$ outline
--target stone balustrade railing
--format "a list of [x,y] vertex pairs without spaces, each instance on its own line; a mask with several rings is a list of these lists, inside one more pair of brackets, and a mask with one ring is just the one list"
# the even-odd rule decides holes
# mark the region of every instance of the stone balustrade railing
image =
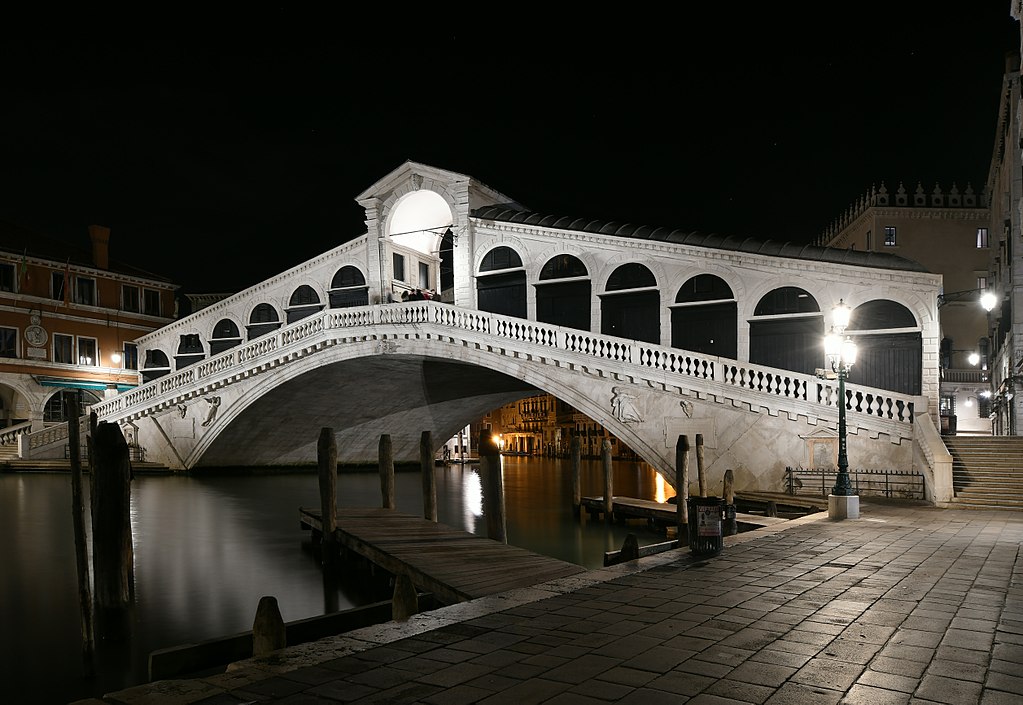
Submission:
[[[799,403],[802,410],[838,408],[837,383],[812,376],[651,344],[428,301],[329,310],[297,322],[93,406],[99,419],[117,419],[146,412],[150,407],[168,405],[174,398],[238,377],[265,366],[283,364],[323,347],[340,343],[354,331],[365,330],[365,335],[399,336],[404,328],[450,338],[457,336],[464,343],[501,352],[506,348],[561,364],[589,367],[604,364],[606,373],[653,380],[667,388],[693,384],[709,393],[735,397],[742,401],[770,407],[770,398]],[[899,438],[911,438],[915,397],[846,384],[846,410],[886,423],[882,431]]]
[[18,443],[18,437],[22,434],[30,431],[32,424],[31,420],[0,429],[0,445],[10,445]]

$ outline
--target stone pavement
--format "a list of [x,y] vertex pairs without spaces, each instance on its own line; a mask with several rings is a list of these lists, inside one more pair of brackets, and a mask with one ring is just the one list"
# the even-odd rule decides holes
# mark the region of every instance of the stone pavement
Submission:
[[794,704],[982,703],[986,705],[1023,704],[1023,512],[943,509],[864,501],[859,520],[832,521],[821,513],[727,539],[718,557],[695,557],[685,548],[575,577],[423,613],[404,623],[393,622],[294,647],[233,665],[226,673],[189,680],[162,681],[78,702],[135,705],[262,703],[403,703],[512,705],[597,703]]

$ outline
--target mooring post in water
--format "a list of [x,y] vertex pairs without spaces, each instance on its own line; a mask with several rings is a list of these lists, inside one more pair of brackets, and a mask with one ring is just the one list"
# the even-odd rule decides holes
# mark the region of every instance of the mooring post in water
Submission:
[[333,565],[338,553],[337,543],[335,531],[337,527],[337,446],[333,428],[322,426],[317,445],[318,474],[320,495],[322,536],[321,537],[321,563],[326,566]]
[[[94,433],[94,467],[93,490],[95,494],[92,504],[94,594],[95,598],[97,630],[103,639],[120,640],[127,638],[130,627],[128,615],[133,589],[133,549],[130,518],[130,466],[128,446],[117,424],[103,422],[98,424]],[[78,418],[71,422],[78,424]]]
[[687,435],[679,435],[677,440],[675,464],[676,476],[677,530],[677,536],[680,546],[688,545],[688,507],[689,473],[689,440]]
[[85,512],[83,496],[82,467],[79,450],[80,446],[79,406],[76,397],[67,398],[68,436],[72,486],[72,507],[81,618],[82,654],[85,677],[94,676],[94,640],[92,592],[89,579],[88,554],[85,525]]
[[392,442],[390,434],[381,434],[378,447],[378,463],[381,487],[382,509],[395,509],[395,483]]
[[420,462],[422,477],[423,498],[424,506],[424,518],[432,522],[437,522],[437,503],[434,452],[432,441],[432,433],[424,430],[421,434],[420,447]]
[[580,517],[582,513],[581,510],[581,441],[578,435],[572,435],[570,450],[571,458],[572,486],[573,496],[572,504],[573,516]]
[[406,621],[412,616],[418,613],[418,595],[413,583],[407,574],[401,573],[395,576],[395,582],[392,600],[392,621]]
[[603,509],[605,522],[610,522],[612,519],[613,505],[613,471],[610,440],[605,438],[602,443],[601,452],[603,471],[603,482],[604,486],[603,501]]
[[707,497],[707,487],[704,460],[704,443],[703,434],[696,434],[696,452],[698,475],[699,497]]
[[734,477],[733,470],[730,468],[725,470],[723,482],[723,492],[722,494],[725,506],[724,534],[729,536],[737,534],[737,527],[734,498]]
[[286,628],[276,598],[272,596],[262,596],[259,601],[252,629],[252,657],[264,657],[275,651],[286,647]]
[[485,512],[488,537],[502,543],[507,543],[507,538],[505,514],[505,504],[500,451],[490,431],[481,431],[479,438],[478,451],[480,459],[480,466],[484,484]]

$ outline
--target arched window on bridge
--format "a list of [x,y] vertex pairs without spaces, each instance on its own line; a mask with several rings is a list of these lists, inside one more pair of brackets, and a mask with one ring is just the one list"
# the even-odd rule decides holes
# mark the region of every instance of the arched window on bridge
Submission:
[[526,276],[521,259],[517,252],[508,247],[501,246],[493,249],[484,256],[477,275],[477,302],[479,310],[522,318],[526,318]]
[[175,358],[176,369],[180,370],[205,358],[205,353],[199,334],[184,334],[180,336],[178,348]]
[[97,394],[89,390],[65,390],[57,391],[47,399],[43,411],[43,422],[51,424],[62,423],[68,421],[67,409],[69,405],[65,402],[70,398],[78,398],[80,413],[85,415],[87,406],[99,403],[100,399]]
[[142,376],[143,382],[148,382],[163,376],[170,372],[170,363],[166,354],[162,351],[157,349],[146,350],[144,363],[142,371]]
[[234,321],[225,318],[218,321],[214,327],[212,337],[209,342],[211,357],[238,345],[243,341],[238,327]]
[[894,392],[912,395],[920,395],[922,387],[922,335],[920,327],[913,313],[903,305],[889,300],[872,300],[857,306],[852,312],[847,331],[857,344],[857,359],[849,374],[849,382]]
[[671,307],[672,347],[733,359],[737,359],[737,303],[731,289],[723,279],[714,275],[701,274],[687,280],[676,294],[675,302]]
[[364,275],[357,267],[346,265],[335,274],[331,282],[328,294],[330,308],[340,308],[369,305],[368,289]]
[[591,284],[586,267],[579,258],[566,254],[560,254],[548,260],[541,270],[536,287],[537,321],[587,331],[591,330]]
[[611,273],[601,298],[601,333],[610,335],[658,344],[660,343],[660,295],[654,275],[646,266],[638,263],[630,263],[619,266]]
[[281,327],[282,324],[275,308],[269,304],[265,303],[261,303],[255,307],[250,315],[249,322],[247,326],[248,339],[252,340],[274,331]]
[[812,295],[799,287],[781,287],[770,292],[760,299],[754,311],[754,317],[750,322],[750,362],[756,364],[808,374],[812,374],[824,365],[823,339],[825,334],[823,317],[818,304]]
[[286,311],[287,321],[289,324],[319,312],[324,308],[316,291],[310,285],[300,285],[292,294],[289,301],[289,305]]

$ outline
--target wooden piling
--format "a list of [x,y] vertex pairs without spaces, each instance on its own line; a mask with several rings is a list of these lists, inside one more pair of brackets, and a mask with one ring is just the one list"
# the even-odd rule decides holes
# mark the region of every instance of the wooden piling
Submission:
[[252,657],[264,657],[277,650],[285,648],[286,644],[286,629],[276,598],[272,596],[262,596],[259,601],[252,629]]
[[737,532],[737,526],[735,514],[734,497],[734,477],[733,470],[730,468],[724,472],[723,489],[722,497],[726,506],[726,516],[723,527],[724,535],[735,535]]
[[580,517],[582,513],[581,510],[581,441],[579,436],[573,436],[571,440],[571,447],[570,445],[573,500],[572,508],[574,517]]
[[478,448],[481,473],[484,485],[485,511],[488,537],[502,543],[507,543],[507,535],[505,515],[505,504],[500,452],[490,432],[485,430],[480,432]]
[[130,518],[130,478],[131,472],[128,446],[118,426],[112,423],[102,422],[97,425],[94,436],[93,512],[92,516],[94,592],[96,608],[96,624],[100,637],[105,640],[119,641],[127,639],[130,630],[129,609],[133,592],[133,549]]
[[77,399],[71,398],[67,400],[68,433],[72,488],[72,509],[77,568],[82,642],[82,658],[85,677],[94,676],[94,641],[92,593],[89,575],[88,549],[86,537],[81,457],[79,453],[80,445],[79,407]]
[[418,596],[414,585],[406,573],[400,573],[395,576],[395,582],[392,600],[392,621],[406,621],[412,616],[418,613]]
[[688,507],[689,473],[689,440],[687,435],[679,435],[676,444],[676,456],[675,460],[676,482],[677,522],[677,537],[681,545],[688,545]]
[[696,434],[696,451],[698,475],[699,497],[707,497],[707,485],[704,461],[704,443],[702,434]]
[[395,483],[392,442],[389,434],[381,434],[378,446],[378,463],[381,487],[382,509],[395,509]]
[[424,518],[430,521],[436,522],[438,517],[434,453],[432,441],[432,433],[424,430],[421,434],[420,447],[420,460],[422,479],[424,510]]
[[604,517],[606,522],[612,521],[613,495],[613,471],[610,440],[606,438],[602,441],[601,453],[603,469],[604,490],[603,499]]
[[322,525],[321,552],[321,563],[325,566],[335,565],[339,556],[335,532],[337,525],[337,501],[336,497],[337,475],[337,452],[336,439],[332,428],[323,426],[318,439],[317,448],[318,471]]

